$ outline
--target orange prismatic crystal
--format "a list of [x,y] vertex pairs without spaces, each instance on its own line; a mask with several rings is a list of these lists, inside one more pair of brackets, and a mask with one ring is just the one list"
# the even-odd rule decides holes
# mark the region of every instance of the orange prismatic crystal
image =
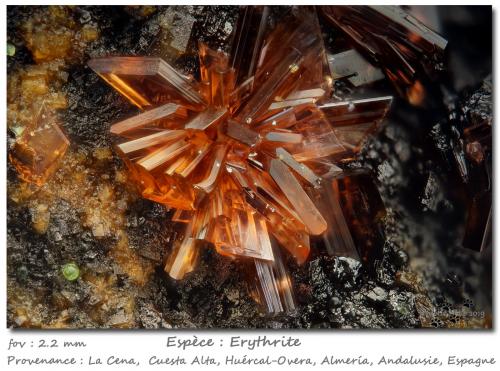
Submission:
[[21,135],[17,138],[9,154],[9,159],[19,173],[19,177],[25,181],[34,183],[40,186],[44,184],[47,180],[57,169],[61,160],[68,148],[70,143],[66,136],[58,125],[56,115],[47,109],[43,104],[40,110],[32,125],[25,128]]
[[[145,112],[114,124],[110,131],[121,138],[116,148],[130,170],[133,179],[144,197],[176,209],[172,221],[183,223],[185,228],[168,259],[165,269],[173,278],[180,279],[194,268],[202,240],[211,243],[219,254],[247,262],[257,285],[252,292],[267,311],[276,312],[294,309],[293,285],[285,267],[282,248],[301,264],[309,257],[311,235],[324,238],[331,253],[359,256],[341,209],[350,198],[331,189],[332,180],[343,171],[335,164],[350,158],[359,151],[364,138],[376,128],[386,113],[391,101],[390,97],[355,100],[350,102],[328,101],[331,89],[326,55],[316,13],[305,7],[268,33],[266,27],[267,7],[248,7],[241,11],[231,55],[209,49],[205,44],[199,44],[200,82],[195,81],[177,72],[162,59],[143,57],[115,57],[94,59],[89,66],[118,91]],[[246,35],[247,29],[255,30],[256,35]],[[332,209],[325,202],[333,202]]]

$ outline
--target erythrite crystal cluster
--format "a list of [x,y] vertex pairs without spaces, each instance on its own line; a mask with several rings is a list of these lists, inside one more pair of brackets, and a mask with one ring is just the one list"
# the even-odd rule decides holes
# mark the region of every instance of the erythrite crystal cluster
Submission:
[[[160,58],[144,57],[108,57],[92,59],[88,65],[114,88],[140,109],[143,113],[114,124],[110,132],[120,138],[116,148],[129,170],[143,197],[176,209],[172,220],[185,225],[184,231],[176,242],[164,268],[172,278],[181,279],[194,268],[202,240],[211,242],[219,254],[236,259],[247,265],[256,284],[252,294],[270,313],[294,309],[292,285],[284,264],[282,248],[300,264],[306,261],[310,252],[310,239],[315,236],[322,238],[329,253],[371,261],[379,255],[384,236],[377,223],[383,212],[383,206],[370,178],[364,173],[346,173],[341,166],[354,158],[367,135],[374,131],[387,113],[392,97],[375,97],[345,101],[332,99],[332,79],[347,77],[357,86],[382,79],[386,75],[406,81],[412,86],[413,71],[404,58],[419,59],[415,49],[425,54],[429,42],[416,36],[421,29],[405,34],[414,44],[402,45],[401,25],[390,29],[395,40],[376,34],[355,40],[364,48],[372,51],[375,58],[385,58],[387,53],[398,56],[382,70],[373,66],[354,49],[335,55],[327,55],[315,9],[298,7],[272,30],[267,26],[268,6],[242,7],[229,55],[199,43],[200,81],[180,73]],[[356,25],[360,36],[370,26],[348,9],[324,8],[327,18],[352,35]],[[381,10],[369,9],[375,14],[374,25],[380,28],[386,18],[395,16]],[[446,43],[437,38],[438,48]],[[408,67],[400,71],[400,63]]]

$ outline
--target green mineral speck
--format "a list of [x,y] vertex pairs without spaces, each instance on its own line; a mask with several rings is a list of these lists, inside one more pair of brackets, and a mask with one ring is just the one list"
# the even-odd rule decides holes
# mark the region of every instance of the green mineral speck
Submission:
[[7,55],[9,56],[13,56],[15,55],[16,49],[14,45],[10,43],[7,43]]
[[12,126],[11,127],[11,131],[13,132],[16,137],[16,138],[20,136],[24,132],[25,128],[24,126],[14,125]]
[[75,263],[66,263],[62,268],[62,273],[66,280],[71,281],[78,279],[80,273],[79,268]]

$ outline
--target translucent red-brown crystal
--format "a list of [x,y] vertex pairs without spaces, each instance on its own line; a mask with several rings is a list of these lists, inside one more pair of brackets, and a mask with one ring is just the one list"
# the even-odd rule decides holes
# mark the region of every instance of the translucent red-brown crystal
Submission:
[[31,126],[26,127],[22,133],[16,140],[13,147],[9,153],[9,159],[16,169],[21,179],[39,185],[43,185],[47,180],[57,169],[61,160],[68,148],[70,143],[68,139],[58,124],[56,115],[43,104]]
[[[411,103],[419,106],[425,93],[421,82],[418,78],[418,70],[425,70],[428,76],[433,76],[442,69],[442,64],[447,43],[445,39],[398,6],[340,6],[336,5],[319,7],[327,20],[334,26],[344,32],[357,47],[371,60],[377,63],[394,85],[402,96],[406,96]],[[369,66],[352,55],[347,57],[365,71]]]
[[[331,76],[316,13],[307,8],[301,8],[269,33],[266,26],[267,7],[244,7],[241,12],[230,56],[210,49],[204,44],[199,44],[200,82],[195,81],[177,72],[162,59],[143,57],[114,57],[92,60],[89,64],[99,75],[144,112],[114,124],[110,131],[120,137],[116,149],[129,168],[133,179],[144,197],[176,209],[173,220],[185,226],[168,259],[165,269],[173,278],[180,279],[194,268],[202,240],[212,243],[219,254],[243,261],[257,284],[252,292],[268,312],[277,312],[295,309],[291,280],[285,268],[281,247],[301,264],[309,257],[311,236],[322,236],[332,253],[356,257],[358,253],[350,230],[355,213],[346,216],[342,209],[352,210],[360,192],[350,180],[333,180],[343,172],[335,163],[352,157],[359,149],[364,138],[376,128],[386,113],[391,101],[390,97],[372,98],[347,102],[329,101]],[[356,226],[364,237],[369,237],[358,224],[370,221],[371,211],[366,211]]]

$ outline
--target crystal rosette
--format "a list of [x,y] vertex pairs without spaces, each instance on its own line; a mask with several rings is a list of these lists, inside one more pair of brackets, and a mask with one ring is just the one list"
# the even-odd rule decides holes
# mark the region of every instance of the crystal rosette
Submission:
[[[324,238],[330,254],[360,257],[350,230],[353,221],[360,215],[355,213],[356,185],[339,165],[354,158],[367,135],[376,129],[386,114],[392,97],[380,97],[343,101],[330,101],[332,77],[316,13],[307,8],[300,8],[270,31],[266,25],[267,7],[242,7],[229,56],[199,43],[200,77],[198,81],[177,71],[160,58],[140,57],[108,57],[92,59],[88,66],[143,112],[112,125],[111,132],[119,138],[116,149],[128,168],[143,197],[175,209],[172,220],[184,226],[182,235],[175,243],[164,268],[173,279],[181,279],[194,269],[202,240],[211,243],[218,253],[246,264],[255,282],[254,296],[270,313],[294,309],[292,283],[284,264],[284,255],[289,254],[300,265],[309,258],[311,237]],[[356,223],[372,222],[370,213]]]

